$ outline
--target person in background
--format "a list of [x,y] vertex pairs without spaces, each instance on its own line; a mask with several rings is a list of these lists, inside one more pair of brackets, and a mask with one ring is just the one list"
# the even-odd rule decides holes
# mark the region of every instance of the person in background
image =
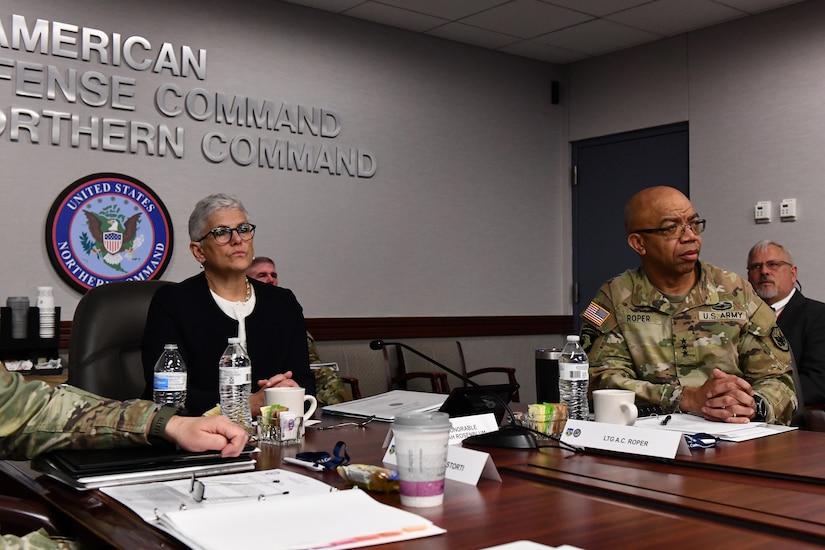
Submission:
[[[143,446],[171,442],[188,451],[198,452],[210,450],[220,451],[223,457],[239,456],[249,438],[244,429],[224,417],[202,417],[196,418],[179,416],[173,407],[160,407],[151,401],[137,400],[122,402],[101,397],[71,386],[63,385],[52,388],[43,381],[26,381],[21,374],[8,372],[0,367],[0,458],[16,460],[30,459],[42,453],[60,449],[104,449],[118,447]],[[59,548],[59,543],[50,539],[45,531],[41,530],[22,537],[0,536],[0,547],[41,548]]]
[[790,422],[797,403],[791,374],[788,342],[777,325],[774,313],[752,290],[749,284],[740,276],[703,262],[699,258],[706,221],[700,218],[689,199],[675,188],[660,186],[643,189],[631,198],[624,211],[628,245],[640,256],[641,267],[629,270],[605,283],[583,313],[582,341],[589,358],[592,388],[620,388],[635,391],[638,404],[660,407],[663,413],[678,411],[699,415],[709,420],[740,423],[754,420],[785,424]]
[[825,406],[825,303],[805,297],[796,287],[798,271],[790,252],[781,245],[769,240],[764,240],[755,244],[748,254],[747,268],[749,281],[759,296],[775,310],[777,317],[777,324],[789,341],[799,375],[801,388],[805,406]]
[[301,306],[291,291],[251,280],[245,275],[254,255],[253,240],[255,229],[243,204],[235,197],[224,194],[214,194],[206,197],[197,203],[189,219],[190,251],[204,271],[177,284],[163,286],[155,294],[149,308],[142,346],[142,358],[146,383],[144,398],[151,398],[154,365],[166,343],[176,343],[188,370],[188,382],[186,408],[189,414],[202,414],[219,404],[218,364],[230,337],[239,337],[251,360],[253,381],[257,380],[258,390],[251,394],[250,407],[254,418],[264,404],[263,388],[279,386],[302,386],[308,393],[315,394],[315,380],[310,368],[305,336],[306,330]]
[[[347,393],[342,379],[337,371],[327,367],[322,367],[314,369],[317,392],[316,396],[319,406],[323,406],[340,403],[347,400]],[[264,256],[255,256],[247,272],[247,277],[278,287],[278,275],[276,265],[272,259]],[[318,364],[322,363],[312,336],[307,330],[306,335],[310,364]]]

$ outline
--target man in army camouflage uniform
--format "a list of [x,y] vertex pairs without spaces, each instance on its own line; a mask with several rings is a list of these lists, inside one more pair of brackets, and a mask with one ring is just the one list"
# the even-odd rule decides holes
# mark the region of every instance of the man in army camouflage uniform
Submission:
[[706,222],[699,217],[689,200],[678,190],[668,187],[650,187],[631,197],[625,209],[625,222],[629,245],[640,255],[641,268],[629,270],[605,283],[583,313],[582,339],[590,361],[591,388],[621,388],[635,391],[639,405],[659,405],[664,413],[678,411],[700,415],[709,420],[740,423],[755,420],[788,424],[797,405],[790,369],[789,347],[769,306],[762,301],[742,277],[700,261],[701,237]]
[[[173,407],[159,407],[151,401],[137,400],[122,402],[100,397],[80,389],[63,385],[53,388],[41,381],[26,382],[23,376],[17,373],[10,373],[0,366],[0,459],[29,459],[41,453],[59,449],[96,449],[148,445],[170,441],[189,451],[220,450],[222,456],[238,456],[248,440],[246,431],[225,417],[187,417],[177,416]],[[23,537],[0,536],[0,548],[58,548],[57,544],[50,540],[43,530]]]
[[[347,400],[346,390],[342,379],[337,371],[327,367],[323,367],[314,369],[316,384],[316,398],[320,407],[340,403]],[[278,275],[274,261],[270,258],[256,255],[247,271],[247,276],[257,280],[278,287]],[[312,336],[307,330],[307,341],[310,364],[318,364],[322,363]]]

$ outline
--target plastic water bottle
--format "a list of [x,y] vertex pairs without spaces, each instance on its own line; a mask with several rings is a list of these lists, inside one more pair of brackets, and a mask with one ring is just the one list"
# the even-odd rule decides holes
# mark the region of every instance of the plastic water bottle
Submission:
[[588,420],[589,410],[588,398],[589,366],[588,357],[579,343],[579,335],[569,335],[559,358],[559,387],[560,401],[568,405],[568,419]]
[[164,350],[155,365],[153,383],[153,399],[155,403],[162,405],[172,405],[180,409],[184,408],[187,395],[187,368],[178,350],[177,344],[164,344]]
[[228,341],[228,345],[219,362],[219,386],[221,414],[244,427],[250,432],[253,428],[250,408],[251,376],[251,361],[237,337],[230,337]]

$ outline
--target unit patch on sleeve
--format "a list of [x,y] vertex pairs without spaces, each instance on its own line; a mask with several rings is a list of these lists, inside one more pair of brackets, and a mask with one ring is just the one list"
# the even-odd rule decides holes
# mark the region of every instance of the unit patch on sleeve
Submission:
[[778,326],[774,326],[771,331],[771,338],[776,347],[782,351],[789,351],[789,344],[786,338]]

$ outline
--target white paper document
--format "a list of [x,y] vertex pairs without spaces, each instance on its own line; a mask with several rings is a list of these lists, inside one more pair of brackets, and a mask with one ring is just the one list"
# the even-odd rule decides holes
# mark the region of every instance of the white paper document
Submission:
[[[635,424],[637,427],[681,432],[688,435],[699,433],[707,433],[725,441],[738,442],[764,437],[797,429],[793,427],[769,424],[762,422],[751,422],[742,424],[736,423],[714,422],[695,415],[676,413],[677,414],[653,416],[638,419]],[[665,424],[661,424],[667,417],[671,419]]]
[[[257,548],[273,548],[284,549],[330,547],[341,549],[362,547],[441,534],[447,532],[423,517],[376,501],[367,492],[357,489],[339,490],[317,479],[286,470],[276,469],[198,479],[204,485],[203,500],[196,503],[191,490],[192,480],[180,480],[100,489],[137,513],[146,522],[165,531],[195,549]],[[274,524],[282,527],[270,529]]]
[[323,407],[322,412],[326,414],[341,415],[362,418],[366,418],[374,415],[376,420],[392,422],[397,414],[409,412],[415,412],[434,411],[439,409],[448,396],[443,394],[402,390],[393,390],[385,393],[342,403]]
[[338,550],[384,544],[441,534],[447,531],[434,525],[427,519],[407,511],[380,503],[359,488],[312,496],[297,497],[259,501],[247,501],[233,505],[228,503],[209,508],[172,512],[161,515],[159,523],[192,548],[203,550],[224,550],[230,548],[275,548],[285,550],[313,548],[334,548]]

